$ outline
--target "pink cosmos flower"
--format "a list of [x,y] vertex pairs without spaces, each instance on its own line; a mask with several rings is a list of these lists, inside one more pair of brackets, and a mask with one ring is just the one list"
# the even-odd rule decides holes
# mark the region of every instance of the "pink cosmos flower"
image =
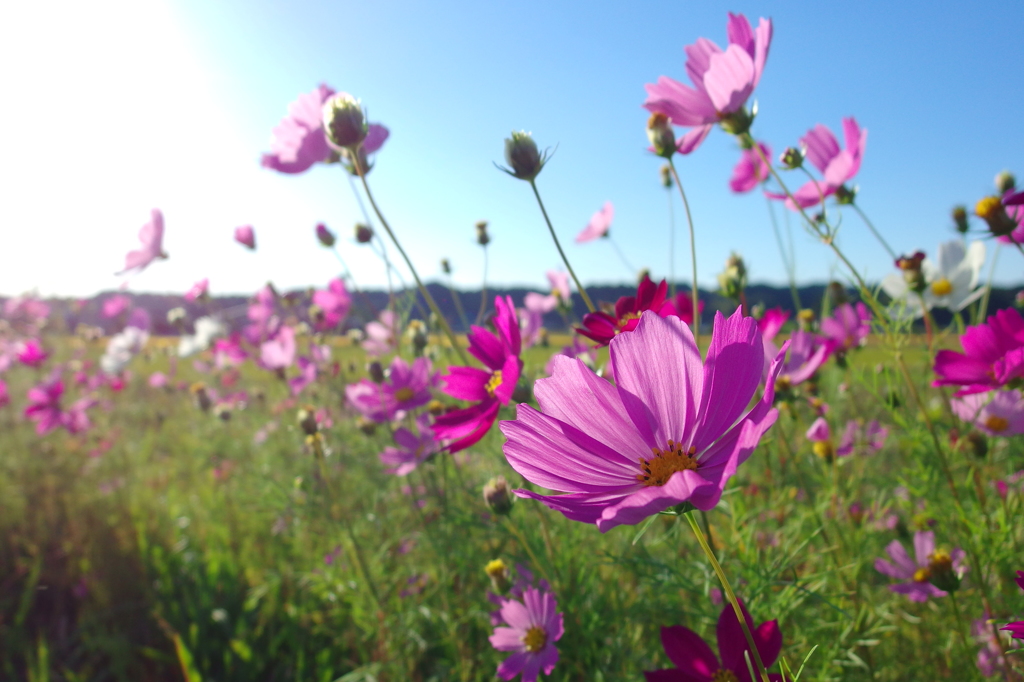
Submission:
[[867,454],[871,454],[880,450],[883,446],[888,434],[888,429],[881,426],[877,420],[873,420],[865,426],[855,420],[849,420],[836,452],[837,456],[846,456],[852,454],[859,446]]
[[500,651],[515,652],[498,665],[497,676],[503,680],[511,680],[521,673],[523,682],[536,682],[539,673],[550,674],[559,660],[559,655],[555,644],[564,634],[563,614],[557,612],[557,603],[553,594],[530,587],[524,591],[522,602],[514,599],[505,600],[501,608],[501,618],[508,625],[496,627],[489,640],[493,647]]
[[781,355],[773,365],[770,383],[752,410],[746,410],[760,382],[764,348],[754,320],[737,311],[728,319],[717,313],[707,359],[703,364],[690,331],[680,319],[645,312],[633,333],[617,335],[610,344],[616,379],[614,387],[576,359],[555,357],[553,376],[537,381],[534,392],[542,411],[520,403],[515,421],[503,421],[500,426],[507,439],[503,449],[511,466],[533,484],[568,494],[546,495],[516,489],[516,495],[538,500],[572,520],[596,524],[602,532],[621,524],[634,524],[655,513],[685,502],[705,511],[716,505],[728,480],[749,456],[779,413],[772,406],[775,376],[783,363]]
[[554,368],[554,359],[558,356],[563,356],[571,358],[581,358],[588,366],[592,367],[596,365],[598,356],[596,350],[587,344],[578,336],[574,336],[570,345],[564,347],[558,352],[554,354],[545,365],[545,374],[550,376],[553,372]]
[[440,446],[435,439],[434,434],[430,427],[430,416],[427,412],[416,418],[416,427],[419,435],[408,429],[400,428],[394,432],[394,441],[397,447],[386,446],[379,456],[382,463],[388,467],[388,473],[400,476],[406,476],[418,467],[422,463],[438,452]]
[[[1018,639],[1024,639],[1024,621],[1010,622],[999,630],[1002,630],[1011,632],[1012,637]],[[1017,577],[1015,581],[1020,588],[1024,591],[1024,571],[1017,571]]]
[[686,70],[693,84],[693,88],[665,76],[659,77],[657,83],[644,85],[648,95],[643,107],[654,113],[667,115],[673,125],[692,129],[677,141],[677,152],[687,154],[695,150],[705,138],[713,125],[741,111],[758,83],[763,71],[768,54],[772,35],[772,22],[762,17],[755,31],[745,16],[729,14],[727,29],[729,44],[724,51],[711,41],[703,37],[685,49],[687,55]]
[[[733,192],[744,193],[751,191],[768,179],[770,172],[757,151],[753,149],[744,149],[742,153],[740,159],[734,168],[729,184]],[[772,155],[771,147],[759,141],[758,146],[766,159],[770,159]]]
[[805,437],[812,442],[828,442],[831,438],[831,432],[827,421],[822,417],[818,417],[807,430]]
[[254,228],[250,225],[246,225],[235,228],[234,237],[235,241],[245,246],[251,250],[255,250],[256,246]]
[[204,278],[197,282],[185,293],[183,297],[185,301],[192,302],[200,298],[204,298],[208,295],[209,283],[209,278]]
[[282,326],[274,338],[263,343],[260,348],[260,359],[263,366],[271,370],[282,370],[291,366],[295,360],[296,345],[294,335],[294,330],[288,326]]
[[1006,210],[1007,215],[1018,225],[1010,234],[997,237],[997,240],[1003,243],[1024,243],[1024,198],[1024,190],[1015,192],[1011,191],[1005,192],[1002,198],[1002,202]]
[[784,325],[790,316],[790,312],[782,309],[780,306],[772,309],[767,310],[757,322],[758,328],[762,335],[763,341],[773,341]]
[[237,333],[226,339],[216,339],[214,343],[214,347],[213,351],[215,364],[220,369],[239,366],[249,356],[242,347],[239,335]]
[[29,390],[28,395],[28,405],[24,411],[25,417],[36,422],[36,431],[38,435],[45,435],[63,424],[63,414],[60,403],[64,390],[63,382],[59,380],[45,382]]
[[102,305],[101,313],[103,317],[109,319],[118,317],[128,309],[131,304],[131,300],[126,296],[118,294],[105,299]]
[[[752,682],[746,661],[749,649],[743,630],[732,606],[727,604],[720,615],[716,630],[720,659],[700,636],[684,626],[661,627],[661,637],[665,653],[676,668],[643,672],[647,682],[717,682],[721,680],[736,680],[740,682]],[[778,658],[782,648],[782,636],[777,620],[766,621],[755,628],[753,620],[742,601],[740,605],[761,659],[765,666],[770,668]],[[769,674],[771,682],[782,682],[783,678],[778,674]]]
[[395,351],[398,347],[398,333],[399,317],[393,310],[384,310],[378,315],[378,320],[367,323],[365,328],[366,338],[362,343],[362,347],[370,356],[381,356]]
[[8,388],[6,383],[0,378],[0,408],[7,406],[10,402],[10,398]]
[[263,167],[289,174],[301,173],[311,168],[314,164],[327,161],[331,155],[323,127],[323,105],[336,92],[331,88],[322,84],[312,92],[299,95],[298,99],[289,105],[287,116],[272,130],[271,153],[263,155],[261,163]]
[[870,333],[872,316],[867,307],[859,301],[855,308],[848,303],[844,303],[836,308],[832,317],[824,318],[821,322],[821,330],[832,353],[846,352],[862,345]]
[[[948,594],[930,582],[937,567],[936,560],[940,557],[935,548],[934,531],[916,531],[914,538],[915,557],[916,563],[910,559],[903,546],[898,540],[894,540],[887,546],[886,551],[892,560],[876,559],[875,569],[888,577],[908,581],[890,586],[891,591],[905,595],[914,602],[925,602],[930,597],[942,597]],[[944,557],[952,562],[950,568],[954,573],[961,574],[964,551],[957,548]]]
[[305,356],[300,356],[297,361],[299,371],[299,375],[293,378],[288,381],[290,392],[293,397],[297,396],[308,386],[316,381],[317,375],[317,367],[315,363]]
[[[801,330],[796,330],[791,337],[788,356],[779,373],[776,390],[782,390],[798,385],[811,378],[829,357],[829,347],[827,343],[822,343],[812,333]],[[773,341],[765,341],[764,372],[767,378],[772,363],[779,354]]]
[[117,274],[123,274],[134,270],[141,273],[151,262],[158,258],[165,259],[169,257],[162,249],[162,241],[164,233],[164,221],[162,213],[157,209],[152,209],[150,222],[146,223],[140,230],[138,236],[142,247],[138,250],[131,251],[126,255],[125,268]]
[[8,299],[5,303],[3,309],[4,316],[16,329],[33,330],[27,333],[36,333],[44,324],[50,313],[50,308],[46,303],[30,295],[24,295]]
[[595,213],[583,230],[579,233],[575,239],[576,243],[585,243],[599,238],[608,236],[609,230],[614,217],[614,207],[611,201],[607,201],[600,210]]
[[438,416],[432,428],[438,440],[451,441],[445,449],[454,453],[469,447],[479,441],[490,429],[497,417],[500,406],[510,404],[523,365],[519,357],[522,347],[519,325],[515,309],[510,296],[503,299],[499,295],[495,300],[495,312],[494,323],[497,335],[484,328],[473,325],[467,337],[470,343],[467,351],[485,365],[486,369],[457,366],[449,367],[449,373],[443,376],[445,393],[460,400],[475,401],[474,405]]
[[158,371],[151,374],[147,383],[152,388],[163,388],[167,386],[169,382],[167,375]]
[[391,363],[387,378],[380,385],[366,378],[345,387],[345,392],[349,403],[366,418],[378,423],[400,418],[402,414],[427,404],[432,398],[431,389],[437,385],[439,375],[432,371],[431,361],[424,357],[418,358],[410,365],[399,356],[395,356]]
[[1016,309],[1011,308],[998,311],[987,319],[986,323],[968,328],[960,338],[964,353],[941,349],[936,355],[933,369],[938,377],[932,386],[957,385],[963,387],[955,394],[959,396],[986,391],[1003,386],[1016,378],[1024,376],[1024,320]]
[[38,339],[30,339],[21,343],[16,355],[17,360],[24,365],[34,368],[38,368],[42,366],[49,357],[49,353],[46,352]]
[[981,393],[971,394],[951,400],[951,408],[958,418],[968,423],[972,423],[980,430],[990,436],[1007,437],[1024,433],[1024,398],[1019,390],[1004,390],[991,393]]
[[620,297],[614,307],[614,315],[601,311],[586,314],[583,318],[583,328],[576,328],[576,332],[595,341],[601,346],[606,346],[617,334],[634,330],[638,324],[642,312],[652,310],[661,316],[676,315],[675,307],[666,298],[668,287],[664,279],[656,286],[648,276],[638,286],[637,295]]
[[[669,300],[665,308],[661,309],[665,313],[661,316],[672,315],[677,316],[685,323],[689,325],[693,323],[693,305],[691,292],[684,291],[676,294],[675,298]],[[702,316],[705,305],[704,301],[698,299],[698,313]]]
[[806,157],[822,174],[823,180],[810,180],[793,193],[796,203],[784,194],[767,192],[768,196],[774,199],[785,200],[788,208],[795,211],[798,207],[807,208],[820,203],[822,199],[832,195],[841,187],[855,176],[859,170],[866,145],[867,131],[861,129],[853,117],[843,119],[843,129],[846,148],[841,150],[835,136],[825,125],[818,124],[799,140],[806,149]]
[[339,277],[329,281],[327,290],[317,290],[313,293],[312,302],[323,311],[323,318],[314,321],[317,331],[326,331],[337,327],[348,314],[351,304],[351,298],[347,291],[343,281]]

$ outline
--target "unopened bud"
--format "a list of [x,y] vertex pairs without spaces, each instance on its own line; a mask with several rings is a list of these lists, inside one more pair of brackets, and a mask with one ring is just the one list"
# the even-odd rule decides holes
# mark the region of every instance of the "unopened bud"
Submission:
[[339,148],[354,148],[364,140],[368,131],[368,127],[361,104],[353,97],[347,93],[337,93],[328,99],[323,106],[323,118],[325,133],[330,143]]
[[650,278],[651,272],[649,268],[644,267],[638,271],[637,276],[638,283],[642,283]]
[[364,417],[360,417],[357,421],[357,428],[366,435],[371,436],[375,433],[377,427],[376,423]]
[[315,414],[315,408],[311,406],[306,406],[298,410],[297,415],[297,421],[301,429],[306,436],[311,436],[318,433],[319,429]]
[[324,247],[333,247],[336,241],[335,235],[328,229],[324,223],[317,223],[315,230],[317,239]]
[[726,297],[734,299],[739,299],[747,284],[747,272],[742,257],[733,252],[726,263],[725,270],[718,275],[718,279],[721,291]]
[[373,239],[374,233],[370,227],[361,223],[357,223],[355,226],[355,238],[358,243],[368,243]]
[[998,193],[1001,195],[1016,189],[1015,176],[1007,170],[1003,170],[995,176],[995,185]]
[[434,399],[427,403],[426,410],[433,416],[439,416],[445,413],[445,406],[440,400]]
[[828,291],[831,302],[836,306],[842,305],[847,302],[846,289],[841,283],[833,281],[828,284]]
[[984,434],[978,431],[972,431],[962,438],[964,442],[963,447],[964,451],[978,459],[982,459],[988,454],[988,440]]
[[953,208],[951,214],[957,231],[962,234],[966,234],[969,230],[968,217],[966,207],[960,205]]
[[999,197],[989,196],[978,201],[975,207],[975,214],[986,221],[992,234],[997,237],[1010,235],[1017,227],[1017,223],[1008,215]]
[[720,125],[725,132],[738,136],[742,135],[749,131],[755,116],[744,108],[726,115],[719,120]]
[[929,582],[941,590],[948,592],[955,592],[960,588],[961,578],[954,566],[951,555],[943,550],[937,550],[928,557],[929,563],[927,569],[929,573]]
[[793,170],[802,167],[804,160],[804,153],[800,149],[793,147],[789,147],[780,154],[780,162],[787,170]]
[[195,404],[202,412],[208,412],[212,406],[212,402],[205,385],[201,382],[196,382],[190,386],[190,392],[192,393]]
[[670,167],[667,164],[660,167],[660,177],[662,186],[667,189],[671,189],[673,185],[673,180]]
[[1015,297],[1015,303],[1016,307],[1020,308],[1024,308],[1024,290],[1020,290],[1022,291],[1018,291]]
[[490,579],[494,591],[498,594],[505,594],[511,587],[510,572],[508,566],[500,559],[496,559],[487,563],[484,570]]
[[824,441],[818,441],[814,442],[812,448],[815,455],[827,462],[831,462],[835,454],[835,449],[831,441],[826,440]]
[[440,264],[441,264],[441,268],[444,274],[450,275],[452,271],[450,263],[447,258],[442,258]]
[[476,233],[477,233],[476,239],[478,244],[485,247],[491,241],[487,230],[489,222],[482,220],[475,224]]
[[804,308],[799,311],[797,315],[797,321],[800,328],[805,331],[809,331],[815,322],[816,316],[814,310],[808,308]]
[[411,320],[406,330],[405,334],[413,348],[414,356],[421,357],[429,341],[426,326],[421,320]]
[[378,361],[372,361],[367,367],[368,374],[372,381],[379,384],[383,383],[385,379],[385,373],[382,364]]
[[511,510],[513,503],[513,497],[508,483],[504,476],[497,476],[489,480],[485,485],[483,489],[483,496],[486,504],[495,514],[502,515],[507,515]]
[[922,265],[925,255],[923,252],[919,251],[909,256],[902,256],[897,259],[895,263],[897,267],[902,271],[904,279],[911,290],[919,293],[924,290],[927,285],[922,270]]
[[676,151],[676,144],[675,135],[669,119],[665,114],[656,112],[649,117],[646,130],[648,138],[651,143],[655,154],[664,158],[671,158]]
[[505,139],[505,160],[511,170],[505,170],[516,178],[531,181],[540,173],[546,160],[539,151],[537,146],[530,133],[523,131],[518,132],[513,131],[510,138]]
[[836,190],[835,196],[838,204],[843,205],[851,205],[854,203],[856,195],[856,188],[851,189],[845,185],[840,185]]
[[232,414],[231,405],[226,403],[218,403],[214,409],[214,415],[222,421],[226,422],[230,421]]
[[854,524],[859,525],[861,524],[865,516],[865,510],[861,504],[854,502],[849,506],[848,511],[849,517]]

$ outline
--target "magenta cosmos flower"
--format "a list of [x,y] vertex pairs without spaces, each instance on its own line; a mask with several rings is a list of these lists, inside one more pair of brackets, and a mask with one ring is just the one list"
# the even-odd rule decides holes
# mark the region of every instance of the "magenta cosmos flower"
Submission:
[[806,133],[799,141],[806,149],[806,158],[823,176],[822,180],[810,180],[793,193],[794,201],[781,193],[765,193],[771,198],[780,200],[784,199],[788,208],[795,211],[798,206],[804,208],[814,206],[833,194],[855,176],[859,170],[866,145],[867,133],[866,129],[861,129],[853,117],[844,118],[842,122],[846,148],[841,149],[835,136],[830,129],[820,123]]
[[[1012,638],[1024,639],[1024,620],[1010,623],[999,629],[1011,632]],[[1015,581],[1022,590],[1024,590],[1024,571],[1017,571],[1017,577]]]
[[30,339],[20,344],[16,357],[21,364],[34,368],[38,368],[42,366],[49,357],[49,353],[46,352],[38,339]]
[[768,54],[772,35],[772,22],[761,17],[757,30],[753,29],[745,16],[729,14],[727,29],[729,44],[724,51],[713,42],[703,37],[694,44],[686,46],[687,59],[685,68],[693,84],[693,88],[665,76],[659,77],[657,83],[644,85],[648,96],[643,106],[649,111],[666,115],[674,126],[692,128],[677,142],[677,151],[685,155],[696,149],[707,135],[714,124],[730,119],[741,112],[747,100],[760,80]]
[[[742,151],[741,157],[734,168],[729,184],[733,192],[744,193],[751,191],[763,182],[767,180],[770,174],[770,170],[755,149],[747,149]],[[762,142],[757,144],[766,159],[770,159],[772,154],[771,148]]]
[[934,533],[930,531],[916,531],[914,538],[915,561],[911,560],[902,544],[898,540],[894,540],[885,548],[892,561],[876,558],[875,569],[888,577],[908,581],[889,586],[891,591],[905,595],[914,602],[925,602],[930,597],[942,597],[948,594],[930,582],[936,574],[942,571],[951,571],[958,576],[962,574],[964,551],[958,548],[948,553],[936,551]]
[[437,439],[451,441],[446,449],[453,453],[469,447],[479,441],[493,425],[501,406],[510,404],[523,365],[519,357],[522,347],[518,318],[510,297],[495,299],[494,325],[498,334],[474,325],[467,336],[470,343],[467,351],[485,365],[485,369],[473,367],[452,366],[442,379],[445,383],[444,392],[457,399],[476,402],[471,407],[452,411],[438,417],[433,426]]
[[1014,379],[1024,376],[1024,320],[1016,309],[1012,308],[998,311],[983,324],[966,328],[966,332],[959,337],[964,353],[941,349],[936,355],[933,369],[938,377],[932,386],[957,385],[962,387],[956,395],[960,396],[986,391],[1003,386]]
[[582,328],[576,328],[576,332],[595,341],[601,346],[606,346],[618,333],[631,331],[637,327],[641,313],[647,310],[652,310],[662,316],[677,314],[675,308],[666,298],[668,287],[664,279],[656,286],[648,276],[638,286],[637,295],[620,297],[615,305],[614,315],[600,311],[584,314]]
[[607,201],[600,210],[595,213],[583,230],[579,233],[575,239],[576,243],[585,243],[603,237],[607,237],[614,217],[614,207],[611,201]]
[[87,430],[90,425],[86,412],[96,402],[88,397],[75,402],[67,412],[61,408],[61,401],[64,391],[64,383],[58,379],[42,383],[28,391],[28,404],[24,411],[25,418],[36,422],[36,431],[38,435],[44,435],[59,427],[63,427],[70,433],[74,434]]
[[234,232],[234,237],[235,241],[245,246],[251,250],[255,250],[256,246],[254,228],[250,225],[237,227]]
[[[710,646],[697,634],[684,626],[661,627],[661,637],[665,653],[676,668],[643,672],[647,682],[752,682],[746,661],[746,657],[749,647],[739,621],[731,605],[726,605],[719,617],[716,630],[720,659],[716,657]],[[779,657],[782,645],[782,637],[777,620],[766,621],[756,628],[750,615],[741,601],[740,605],[761,659],[766,667],[771,667]],[[769,674],[771,682],[780,682],[784,679],[778,674]]]
[[554,643],[564,635],[563,615],[557,612],[557,603],[553,595],[529,586],[524,592],[522,602],[512,599],[504,600],[499,615],[507,625],[496,627],[489,640],[493,647],[499,651],[514,652],[498,666],[497,675],[503,680],[511,680],[521,673],[523,682],[536,682],[539,673],[550,674],[559,660],[559,655]]
[[327,290],[317,290],[313,293],[312,302],[323,311],[323,318],[315,321],[315,326],[318,331],[324,331],[332,329],[339,325],[348,314],[351,304],[351,298],[343,282],[339,277],[329,281]]
[[118,294],[104,300],[101,307],[101,313],[103,317],[109,319],[118,317],[130,307],[131,303],[131,299],[124,295]]
[[142,272],[153,260],[160,258],[165,259],[169,256],[163,251],[162,243],[164,232],[164,219],[161,211],[157,209],[152,209],[150,221],[141,228],[138,235],[141,245],[140,249],[131,251],[126,255],[125,268],[117,274],[122,274],[132,271]]
[[846,302],[836,308],[832,317],[824,318],[821,322],[821,330],[832,353],[845,353],[854,348],[863,345],[871,330],[872,315],[863,303],[859,302],[855,307]]
[[[516,489],[517,495],[538,500],[573,520],[596,524],[602,532],[621,524],[634,524],[655,513],[685,502],[705,511],[716,505],[728,480],[753,451],[762,435],[775,421],[773,380],[753,409],[746,411],[762,378],[763,348],[755,321],[737,310],[729,319],[717,313],[707,359],[703,364],[689,328],[679,319],[645,312],[634,332],[614,337],[610,346],[617,386],[598,377],[578,359],[554,357],[552,377],[536,381],[535,393],[541,412],[525,404],[518,405],[517,420],[500,423],[507,440],[503,451],[511,466],[531,483],[568,494],[547,495]],[[772,368],[773,377],[781,365],[781,356]]]
[[426,357],[417,358],[411,366],[400,357],[396,356],[392,360],[387,378],[380,385],[368,379],[363,379],[346,387],[346,396],[350,404],[367,419],[380,423],[394,419],[403,413],[426,405],[432,398],[431,389],[437,385],[438,375],[432,371],[431,361]]
[[882,449],[888,434],[888,429],[880,425],[877,420],[872,420],[866,426],[855,420],[849,420],[836,451],[837,456],[846,456],[851,454],[859,448],[866,454],[872,454]]

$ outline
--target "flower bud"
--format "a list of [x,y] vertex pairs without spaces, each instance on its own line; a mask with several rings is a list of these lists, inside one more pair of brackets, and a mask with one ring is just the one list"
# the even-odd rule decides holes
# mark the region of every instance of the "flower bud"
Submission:
[[324,247],[333,247],[336,241],[335,235],[328,229],[324,223],[317,223],[315,230],[317,239]]
[[954,592],[959,589],[961,582],[961,577],[954,567],[951,555],[943,550],[937,550],[928,557],[929,562],[927,570],[929,574],[929,582],[941,590],[948,592]]
[[368,365],[367,369],[369,376],[373,382],[380,384],[385,380],[385,374],[381,363],[375,360]]
[[190,392],[193,396],[194,402],[199,409],[204,412],[208,412],[212,406],[212,401],[208,393],[205,385],[201,382],[195,382],[190,387]]
[[828,288],[829,297],[834,306],[840,306],[848,301],[845,288],[841,283],[833,281],[829,283]]
[[476,239],[478,244],[485,247],[491,241],[487,231],[488,223],[487,221],[481,220],[475,224],[477,235]]
[[1020,290],[1022,291],[1018,291],[1015,297],[1015,304],[1017,308],[1024,308],[1024,290]]
[[493,590],[498,594],[505,594],[511,587],[510,572],[508,566],[500,559],[494,559],[486,564],[485,568],[485,572],[491,580]]
[[804,158],[804,154],[801,149],[793,147],[789,147],[780,154],[780,163],[788,170],[798,169],[803,166]]
[[969,230],[969,225],[966,207],[960,205],[955,207],[954,207],[951,214],[957,231],[962,234],[966,234]]
[[656,112],[649,117],[646,130],[648,138],[651,143],[655,154],[664,158],[671,158],[676,151],[676,144],[675,135],[669,119],[665,114]]
[[903,276],[910,289],[919,293],[923,291],[927,286],[922,271],[922,263],[925,257],[923,252],[919,251],[909,256],[901,256],[895,262],[896,266],[903,272]]
[[446,409],[443,403],[440,400],[434,399],[427,403],[426,410],[433,416],[439,416],[445,413]]
[[374,233],[371,227],[361,223],[357,223],[355,226],[355,238],[358,243],[368,243],[373,239]]
[[499,515],[506,515],[510,513],[513,503],[513,497],[508,483],[504,476],[498,476],[490,479],[485,485],[483,489],[483,495],[485,502],[492,512]]
[[330,143],[339,148],[354,148],[364,140],[368,131],[368,127],[361,104],[357,100],[347,93],[337,93],[328,99],[323,106],[323,121],[326,136]]
[[450,263],[447,258],[442,258],[440,264],[441,264],[441,268],[444,274],[450,275],[452,271]]
[[660,171],[660,177],[662,186],[667,189],[671,189],[673,185],[673,180],[670,167],[666,164],[661,166]]
[[734,299],[739,299],[747,284],[747,272],[742,257],[733,252],[726,263],[725,270],[717,276],[721,290],[724,296]]
[[644,267],[639,270],[637,274],[637,278],[638,284],[643,283],[645,280],[650,279],[651,272],[649,268]]
[[827,440],[814,442],[812,447],[814,454],[825,461],[830,463],[833,459],[835,454],[835,448],[831,441]]
[[719,122],[721,127],[725,132],[738,136],[742,135],[749,131],[754,119],[754,115],[749,112],[743,107],[737,111],[722,117]]
[[856,194],[856,189],[850,189],[845,185],[841,185],[836,189],[835,196],[838,204],[843,205],[852,205],[854,202]]
[[424,350],[429,342],[426,325],[420,320],[411,320],[405,332],[406,336],[413,348],[414,355],[417,357],[422,357]]
[[540,153],[537,146],[530,133],[523,131],[517,132],[513,131],[510,138],[505,139],[505,159],[511,170],[505,171],[517,178],[531,181],[541,172],[547,156]]
[[171,309],[167,313],[167,320],[169,324],[177,326],[183,323],[186,317],[186,310],[182,307],[176,307]]
[[231,404],[226,403],[218,403],[214,409],[214,415],[219,419],[224,422],[230,421],[232,414]]
[[318,433],[319,429],[315,414],[315,408],[307,405],[297,411],[297,421],[301,429],[306,436],[312,436]]
[[986,221],[992,234],[997,237],[1010,235],[1016,228],[1017,224],[1007,213],[999,197],[989,196],[978,201],[975,207],[975,214]]
[[357,428],[363,433],[368,436],[372,436],[375,432],[377,427],[376,423],[364,417],[360,417],[357,421]]
[[805,331],[810,331],[815,321],[816,317],[814,310],[808,308],[804,308],[799,311],[797,315],[797,322],[800,328]]
[[1016,189],[1015,176],[1007,170],[1003,170],[995,176],[995,185],[998,193],[1001,195]]

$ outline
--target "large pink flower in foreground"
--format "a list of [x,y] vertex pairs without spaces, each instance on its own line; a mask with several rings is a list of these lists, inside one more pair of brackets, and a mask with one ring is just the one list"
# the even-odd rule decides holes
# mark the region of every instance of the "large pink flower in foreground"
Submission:
[[563,615],[557,612],[557,603],[553,594],[528,586],[523,595],[523,602],[508,598],[503,602],[500,611],[500,617],[508,625],[497,627],[488,640],[496,650],[515,652],[498,666],[497,675],[503,680],[511,680],[522,673],[522,682],[535,682],[541,670],[546,674],[550,674],[559,660],[559,655],[554,643],[560,639],[564,632]]
[[144,269],[154,260],[158,258],[167,259],[167,254],[163,251],[162,242],[164,231],[164,220],[161,211],[157,209],[151,209],[151,220],[140,229],[138,236],[141,245],[140,249],[131,251],[126,255],[125,268],[117,274],[123,274],[134,270],[140,272]]
[[554,357],[552,377],[537,381],[534,392],[542,411],[520,403],[516,420],[500,423],[507,440],[503,450],[511,466],[531,483],[568,494],[544,495],[525,490],[514,491],[521,497],[537,499],[571,519],[598,525],[602,532],[621,524],[634,524],[655,513],[685,502],[705,511],[716,505],[728,480],[753,451],[762,435],[775,421],[778,411],[772,408],[775,378],[781,366],[781,354],[772,367],[772,375],[762,397],[750,411],[745,411],[760,383],[763,363],[762,341],[754,320],[736,311],[729,319],[717,313],[707,359],[703,363],[690,331],[680,319],[644,312],[634,332],[615,336],[610,345],[617,386],[600,378],[576,358]]
[[753,29],[745,16],[730,13],[727,25],[729,44],[724,51],[707,38],[699,38],[695,44],[686,46],[686,70],[693,84],[693,88],[665,76],[659,77],[657,83],[644,85],[649,96],[643,106],[653,113],[661,113],[668,116],[673,125],[692,129],[678,140],[677,151],[685,155],[696,149],[707,135],[713,125],[741,111],[760,79],[768,55],[772,34],[772,22],[761,17],[757,30]]
[[[698,634],[683,626],[661,627],[661,637],[665,653],[676,668],[644,672],[646,682],[716,682],[730,680],[741,682],[752,682],[746,662],[746,655],[750,648],[732,605],[727,604],[720,615],[716,629],[717,641],[721,662],[704,640]],[[767,621],[755,628],[753,620],[741,601],[741,608],[761,659],[765,666],[770,668],[778,658],[782,648],[782,636],[777,620]],[[771,682],[781,682],[783,678],[778,674],[769,674]]]

